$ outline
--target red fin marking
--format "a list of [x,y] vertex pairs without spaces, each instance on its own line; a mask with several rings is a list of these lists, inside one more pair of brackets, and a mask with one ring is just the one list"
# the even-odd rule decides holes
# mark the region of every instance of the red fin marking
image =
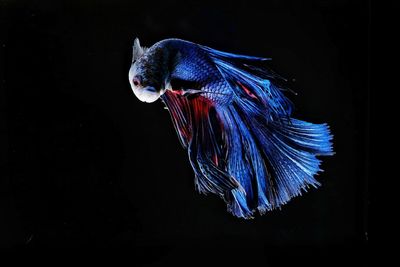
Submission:
[[218,159],[217,154],[214,154],[213,156],[213,160],[216,165],[217,167],[218,165]]
[[194,115],[196,123],[199,123],[203,117],[204,118],[205,118],[209,116],[209,112],[212,105],[211,101],[203,97],[196,97],[192,99],[191,98],[190,103],[193,107]]
[[242,87],[246,94],[250,96],[251,98],[258,99],[250,90],[238,81],[236,82]]

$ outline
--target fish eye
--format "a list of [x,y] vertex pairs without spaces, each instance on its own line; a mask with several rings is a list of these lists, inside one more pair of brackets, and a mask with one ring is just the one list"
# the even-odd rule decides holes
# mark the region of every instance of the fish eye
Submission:
[[135,78],[134,77],[133,82],[134,86],[138,86],[140,83],[139,79]]

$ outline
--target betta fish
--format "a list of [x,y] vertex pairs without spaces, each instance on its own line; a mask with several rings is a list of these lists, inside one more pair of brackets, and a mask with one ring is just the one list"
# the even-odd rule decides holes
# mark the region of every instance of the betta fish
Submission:
[[148,48],[142,47],[136,37],[133,47],[133,59],[129,74],[129,82],[136,97],[141,101],[151,103],[160,98],[168,110],[182,146],[186,149],[194,174],[195,187],[198,192],[206,194],[211,193],[220,196],[227,205],[227,210],[235,216],[246,219],[253,218],[257,210],[261,214],[279,208],[292,198],[299,195],[310,187],[317,187],[321,184],[313,177],[320,172],[321,161],[316,157],[333,155],[332,136],[328,125],[310,123],[292,117],[293,104],[283,93],[288,90],[284,85],[285,79],[268,68],[265,63],[269,58],[242,55],[219,51],[202,45],[179,39],[165,39]]

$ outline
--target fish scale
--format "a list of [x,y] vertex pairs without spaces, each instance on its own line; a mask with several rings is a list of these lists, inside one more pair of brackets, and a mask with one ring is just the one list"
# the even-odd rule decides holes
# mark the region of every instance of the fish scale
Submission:
[[197,89],[203,91],[202,95],[218,104],[227,104],[231,98],[232,91],[229,85],[221,75],[208,54],[203,52],[200,48],[189,45],[173,39],[171,40],[166,40],[158,44],[158,47],[165,47],[179,50],[180,57],[180,61],[170,76],[175,77],[185,77],[185,80],[192,81],[198,83],[200,87],[187,89]]

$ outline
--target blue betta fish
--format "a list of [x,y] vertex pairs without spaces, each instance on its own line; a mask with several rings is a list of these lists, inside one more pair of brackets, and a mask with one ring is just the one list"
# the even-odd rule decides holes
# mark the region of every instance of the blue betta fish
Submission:
[[133,59],[129,74],[129,81],[134,93],[139,100],[150,103],[160,98],[166,105],[182,145],[188,152],[189,159],[195,174],[195,187],[202,194],[212,193],[218,195],[226,202],[228,211],[240,218],[253,218],[257,209],[260,214],[280,207],[311,186],[316,187],[321,184],[313,177],[321,170],[319,156],[333,155],[330,130],[328,124],[315,124],[292,118],[293,105],[283,93],[283,83],[284,79],[264,66],[268,58],[254,57],[223,52],[191,42],[178,39],[168,39],[160,41],[149,48],[141,47],[138,39],[134,40]]

